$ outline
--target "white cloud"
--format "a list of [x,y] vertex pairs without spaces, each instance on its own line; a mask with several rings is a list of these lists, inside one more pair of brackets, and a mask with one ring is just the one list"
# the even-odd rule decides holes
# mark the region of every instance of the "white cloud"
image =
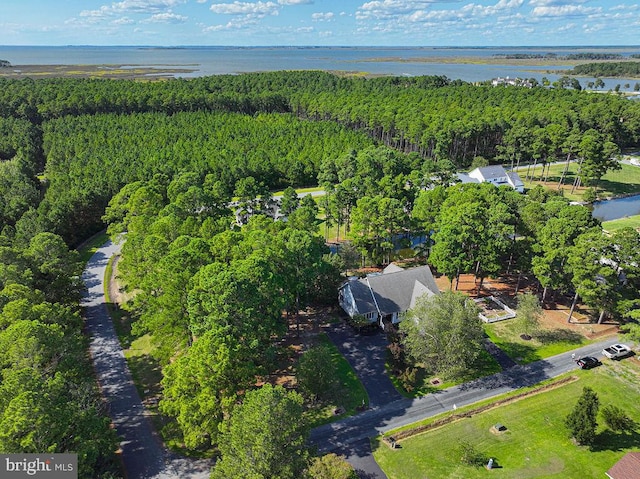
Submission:
[[312,13],[311,17],[313,21],[329,21],[334,20],[335,16],[336,15],[332,12],[328,12],[324,13]]
[[288,6],[299,5],[307,5],[312,4],[315,2],[312,0],[278,0],[278,4]]
[[569,31],[575,29],[576,25],[573,23],[569,23],[567,24],[562,26],[558,28],[557,32],[562,32]]
[[106,17],[124,13],[135,14],[156,14],[161,13],[175,6],[185,3],[187,0],[124,0],[119,2],[115,2],[110,5],[104,5],[95,10],[85,10],[80,13],[80,17]]
[[210,7],[210,10],[217,14],[236,15],[249,15],[259,17],[278,15],[279,11],[279,5],[273,2],[265,2],[259,1],[254,3],[250,2],[242,2],[236,1],[232,3],[214,4]]
[[162,13],[156,14],[145,21],[151,23],[165,23],[174,24],[185,23],[188,19],[188,17],[181,15],[176,14],[169,12],[165,12],[167,13]]
[[357,17],[361,19],[370,18],[384,18],[395,17],[404,14],[410,14],[428,7],[428,6],[434,2],[430,1],[388,0],[375,0],[362,4],[357,11]]
[[602,8],[596,7],[587,7],[580,5],[561,5],[559,6],[539,6],[534,8],[531,14],[535,17],[567,17],[586,16],[600,13]]
[[122,18],[115,19],[112,23],[115,25],[129,25],[134,23],[136,22],[132,19],[128,17],[120,17]]
[[590,0],[529,0],[528,4],[535,7],[538,6],[552,6],[567,5],[571,5],[587,3]]

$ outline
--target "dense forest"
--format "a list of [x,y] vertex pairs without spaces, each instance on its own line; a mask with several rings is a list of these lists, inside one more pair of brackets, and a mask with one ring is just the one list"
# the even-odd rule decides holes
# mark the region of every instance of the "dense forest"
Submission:
[[[397,236],[428,235],[429,262],[453,281],[460,273],[473,272],[481,278],[508,270],[535,274],[546,293],[577,293],[609,316],[626,317],[635,312],[636,277],[629,274],[629,287],[607,290],[607,295],[593,295],[588,281],[599,261],[579,269],[576,256],[597,258],[582,234],[598,235],[599,225],[559,197],[535,190],[525,197],[480,186],[449,187],[457,170],[488,162],[548,164],[556,160],[580,162],[582,182],[595,182],[616,165],[619,149],[638,145],[640,138],[640,104],[612,95],[595,95],[571,89],[475,86],[441,77],[347,78],[321,72],[276,72],[151,82],[61,79],[0,81],[0,346],[0,424],[0,449],[8,452],[79,451],[82,477],[110,477],[115,441],[94,386],[87,360],[78,303],[80,263],[71,248],[108,224],[112,235],[128,231],[120,272],[128,287],[138,293],[129,306],[137,335],[153,331],[155,353],[164,368],[162,413],[174,418],[189,448],[206,448],[218,445],[221,424],[259,377],[272,373],[284,329],[283,311],[292,317],[311,303],[331,300],[339,274],[354,258],[347,247],[340,256],[329,255],[319,228],[321,208],[326,230],[334,225],[352,239],[355,262],[388,262]],[[279,188],[320,184],[329,193],[318,203],[288,193],[280,202],[288,221],[274,222],[271,192]],[[629,253],[618,261],[638,265],[633,252],[638,239],[628,232]],[[456,249],[456,237],[469,230],[485,232],[463,240],[466,249]],[[559,239],[549,224],[572,226],[570,235]],[[48,424],[46,436],[33,433],[30,424]],[[617,255],[610,243],[601,243],[601,251]]]
[[614,62],[608,62],[588,63],[575,66],[572,71],[572,74],[599,77],[640,77],[640,62],[636,61],[618,61]]
[[621,148],[637,144],[640,130],[640,106],[634,102],[566,89],[473,86],[441,77],[391,78],[342,78],[323,72],[279,72],[154,82],[58,79],[38,80],[0,80],[0,154],[8,174],[3,176],[1,226],[9,225],[21,239],[40,231],[58,232],[72,245],[100,227],[100,217],[108,199],[129,181],[148,179],[151,172],[171,175],[182,169],[194,169],[202,178],[210,173],[219,175],[225,191],[232,192],[238,179],[251,175],[271,189],[314,183],[322,161],[377,142],[434,161],[448,161],[458,168],[468,167],[475,157],[495,158],[506,163],[542,161],[565,156],[566,145],[582,132],[594,130]]

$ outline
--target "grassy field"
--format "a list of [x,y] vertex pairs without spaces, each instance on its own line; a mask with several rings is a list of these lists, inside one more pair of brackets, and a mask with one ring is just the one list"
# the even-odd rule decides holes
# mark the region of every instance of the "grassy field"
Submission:
[[[487,411],[402,441],[399,449],[391,449],[376,439],[373,444],[375,458],[390,479],[457,478],[469,479],[490,477],[503,479],[550,478],[602,478],[607,470],[628,451],[637,449],[640,442],[640,433],[625,434],[614,433],[601,426],[599,427],[595,444],[591,448],[573,445],[564,426],[564,419],[574,406],[584,386],[589,386],[598,394],[601,406],[614,404],[621,408],[636,421],[640,422],[640,405],[637,400],[640,389],[638,379],[640,371],[637,359],[632,358],[619,362],[607,361],[604,365],[589,371],[576,371],[579,380]],[[458,447],[463,438],[487,458],[492,457],[500,467],[489,471],[484,468],[464,465],[460,462]],[[506,433],[495,435],[489,429],[496,423],[504,424],[508,429]]]
[[531,335],[532,340],[525,340],[520,337],[521,331],[515,321],[507,320],[484,325],[485,332],[493,342],[515,361],[521,365],[552,356],[586,345],[590,342],[582,335],[567,329],[557,329],[553,330],[545,329]]
[[619,219],[603,222],[602,226],[604,230],[610,233],[614,232],[618,230],[626,227],[630,227],[636,229],[640,229],[640,215],[633,216],[627,217]]
[[[599,198],[605,198],[636,193],[640,193],[640,167],[625,164],[621,164],[622,169],[608,172],[598,183],[592,186],[597,187]],[[550,166],[547,182],[543,182],[541,165],[529,169],[530,181],[524,181],[527,174],[527,167],[520,167],[518,173],[525,183],[526,188],[531,188],[538,184],[542,185],[554,190],[558,190],[558,184],[565,166],[564,164],[556,164]],[[587,187],[578,188],[572,195],[571,191],[572,185],[576,175],[578,166],[577,163],[571,163],[562,189],[564,196],[573,201],[581,201]]]

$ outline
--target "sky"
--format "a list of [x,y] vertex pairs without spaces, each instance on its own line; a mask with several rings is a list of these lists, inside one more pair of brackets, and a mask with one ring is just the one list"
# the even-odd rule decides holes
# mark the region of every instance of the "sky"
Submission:
[[0,0],[0,45],[148,45],[171,46],[204,45],[249,46],[293,45],[344,46],[513,46],[590,45],[640,45],[640,0],[371,0],[119,0]]

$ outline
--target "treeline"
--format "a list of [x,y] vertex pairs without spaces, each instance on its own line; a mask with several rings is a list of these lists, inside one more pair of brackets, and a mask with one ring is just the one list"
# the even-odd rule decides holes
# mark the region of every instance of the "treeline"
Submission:
[[634,61],[623,61],[621,62],[589,63],[575,66],[572,71],[572,74],[599,77],[640,77],[640,62]]
[[80,278],[82,266],[76,251],[70,251],[62,238],[51,233],[38,233],[24,246],[13,245],[6,236],[0,236],[0,448],[3,453],[78,453],[78,475],[82,478],[111,478],[119,475],[119,468],[116,460],[117,440],[104,404],[99,394],[87,352],[87,339],[82,333],[83,324],[78,304],[82,285]]
[[[610,136],[621,147],[637,144],[639,130],[635,127],[640,117],[640,105],[621,99],[614,101],[572,90],[537,88],[498,88],[461,85],[454,87],[444,87],[426,92],[413,89],[396,89],[371,95],[358,92],[341,91],[301,97],[299,105],[294,105],[299,113],[315,118],[332,119],[352,127],[367,130],[377,139],[404,152],[417,152],[423,157],[451,160],[458,168],[468,166],[476,155],[494,159],[499,152],[499,148],[513,129],[525,129],[544,128],[552,124],[560,126],[566,138],[574,128],[579,131],[595,129]],[[535,154],[531,149],[522,149],[525,161],[533,160]],[[626,125],[626,118],[631,118],[631,123]]]
[[[544,54],[517,53],[511,54],[498,54],[492,55],[496,58],[515,59],[522,59],[569,60],[614,60],[623,58],[623,55],[614,53],[599,53],[591,52],[567,54],[568,55],[557,55],[559,54],[549,52]],[[631,55],[632,59],[637,56]]]
[[[109,199],[123,186],[138,180],[147,180],[160,173],[171,179],[182,170],[195,173],[200,183],[208,174],[217,179],[220,189],[230,196],[240,178],[252,177],[272,190],[290,185],[311,185],[316,183],[317,172],[322,161],[373,144],[366,135],[349,130],[335,123],[301,121],[289,115],[261,114],[253,116],[234,113],[217,113],[195,112],[170,115],[159,113],[120,115],[68,116],[43,124],[44,150],[48,159],[45,173],[49,186],[37,213],[38,223],[59,233],[73,243],[88,233],[101,227],[100,218]],[[22,222],[16,226],[18,235],[31,226]],[[63,222],[56,221],[58,214],[68,218]]]
[[64,79],[30,80],[0,80],[0,153],[6,173],[0,182],[0,227],[24,241],[41,231],[58,232],[72,245],[101,226],[99,218],[109,198],[124,185],[161,171],[170,177],[180,170],[196,171],[203,179],[208,173],[219,175],[226,190],[232,191],[237,180],[251,175],[270,189],[313,184],[323,161],[377,143],[436,162],[448,161],[456,168],[466,168],[477,157],[510,163],[543,162],[565,157],[562,145],[592,129],[620,148],[639,144],[640,104],[620,98],[591,95],[562,88],[498,88],[470,85],[440,76],[415,77],[347,78],[321,72],[274,72],[152,82]]

